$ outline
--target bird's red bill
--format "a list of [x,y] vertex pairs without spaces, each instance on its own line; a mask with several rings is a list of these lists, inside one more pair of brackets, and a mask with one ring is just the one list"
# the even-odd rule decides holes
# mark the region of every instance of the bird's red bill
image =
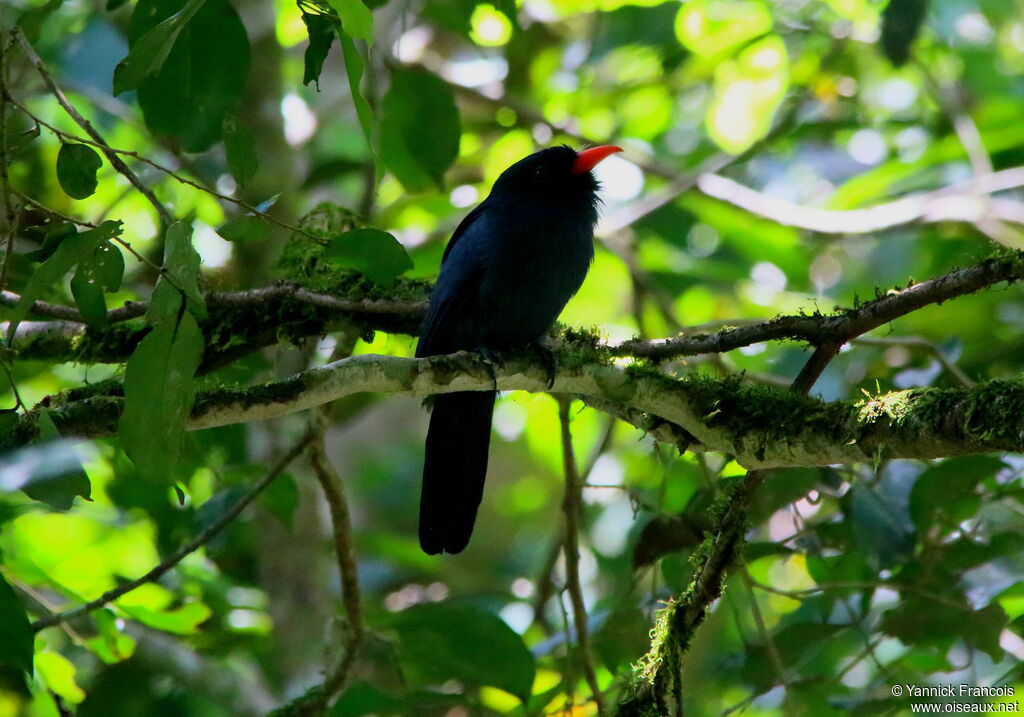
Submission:
[[620,147],[611,145],[605,145],[596,147],[579,152],[571,170],[572,174],[581,174],[591,170],[600,162],[612,154],[624,151]]

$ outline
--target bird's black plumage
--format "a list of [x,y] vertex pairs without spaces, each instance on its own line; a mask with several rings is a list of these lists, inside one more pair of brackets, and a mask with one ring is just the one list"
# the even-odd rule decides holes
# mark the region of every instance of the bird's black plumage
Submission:
[[[593,258],[593,230],[597,219],[598,185],[589,168],[597,161],[580,163],[578,153],[561,145],[537,152],[512,165],[496,181],[489,196],[461,221],[446,249],[415,354],[420,357],[477,349],[500,351],[537,342],[545,335],[569,299],[580,288]],[[469,541],[482,493],[487,467],[489,436],[495,395],[493,391],[442,394],[435,398],[426,444],[420,512],[420,544],[426,554],[461,552]]]

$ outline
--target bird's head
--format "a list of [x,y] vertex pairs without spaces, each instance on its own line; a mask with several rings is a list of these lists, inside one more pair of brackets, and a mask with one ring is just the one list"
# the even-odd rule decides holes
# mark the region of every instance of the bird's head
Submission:
[[543,200],[553,202],[563,202],[582,201],[593,206],[599,185],[591,170],[601,161],[612,154],[623,151],[620,147],[608,145],[596,147],[577,152],[567,146],[563,145],[545,149],[530,155],[512,165],[501,174],[493,187],[492,195]]

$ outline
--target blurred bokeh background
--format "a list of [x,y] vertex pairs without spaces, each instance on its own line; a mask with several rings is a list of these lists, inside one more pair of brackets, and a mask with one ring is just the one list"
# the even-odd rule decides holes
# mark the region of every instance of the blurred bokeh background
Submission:
[[[449,234],[505,167],[542,146],[615,143],[627,150],[598,166],[604,205],[595,265],[560,320],[617,341],[847,306],[1021,245],[1024,216],[1024,3],[1012,0],[786,0],[578,1],[373,0],[372,42],[348,40],[365,65],[361,90],[382,143],[379,164],[366,143],[339,43],[333,42],[317,80],[303,84],[309,38],[303,10],[287,0],[206,0],[219,14],[190,36],[195,48],[166,81],[182,93],[113,92],[114,70],[149,19],[181,9],[175,0],[52,0],[44,6],[4,3],[3,23],[20,20],[52,75],[113,147],[137,152],[184,177],[293,223],[323,201],[346,207],[399,239],[414,260],[408,278],[435,277]],[[687,715],[904,714],[908,708],[888,690],[895,683],[1015,684],[1022,695],[1024,584],[1020,456],[779,470],[757,498],[747,559],[693,643],[683,667]],[[496,410],[487,490],[472,544],[459,557],[427,558],[416,545],[416,523],[426,410],[409,397],[360,395],[330,408],[327,452],[349,495],[368,636],[334,715],[595,714],[573,639],[561,554],[563,477],[557,403],[548,395],[502,395]],[[88,620],[38,633],[32,697],[0,689],[0,715],[260,715],[315,684],[340,655],[344,633],[327,510],[309,471],[300,461],[222,534],[159,582],[138,589]],[[307,418],[296,417],[189,433],[176,491],[141,481],[114,438],[77,444],[94,498],[60,512],[15,492],[0,495],[1,570],[24,603],[66,608],[143,573],[220,514],[302,432]],[[571,431],[586,486],[580,565],[599,683],[614,697],[647,647],[654,608],[683,589],[718,480],[744,472],[726,456],[679,454],[626,424],[575,403]],[[1012,285],[924,309],[845,347],[812,391],[829,402],[918,386],[957,386],[1019,375],[1024,365],[1024,297]],[[288,231],[271,222],[237,223],[247,211],[128,156],[128,162],[177,217],[191,219],[207,289],[230,290],[269,284]],[[160,262],[159,219],[150,204],[105,162],[94,195],[74,201],[61,190],[53,169],[61,141],[9,105],[6,131],[11,185],[49,209],[83,220],[121,219],[133,249]],[[203,378],[203,385],[262,382],[327,362],[347,338],[333,334],[279,343]],[[664,367],[787,385],[810,354],[799,344],[762,344]],[[13,377],[24,403],[119,374],[120,365],[16,361]],[[81,135],[16,46],[8,47],[8,90],[18,103],[64,132]],[[260,166],[241,188],[225,157],[218,101],[251,139]],[[125,280],[106,305],[147,297],[156,274],[127,253]],[[415,338],[381,331],[356,341],[353,352],[411,356]],[[34,265],[19,253],[6,288],[19,292]],[[192,101],[217,120],[199,131]],[[66,286],[46,298],[71,303]],[[530,701],[512,695],[525,682]]]

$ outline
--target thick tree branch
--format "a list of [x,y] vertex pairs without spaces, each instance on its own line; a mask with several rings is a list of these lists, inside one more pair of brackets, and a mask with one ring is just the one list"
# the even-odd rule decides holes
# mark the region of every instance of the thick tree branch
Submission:
[[[692,436],[691,450],[728,452],[747,468],[822,465],[871,461],[881,458],[928,458],[998,451],[1024,451],[1024,383],[1019,380],[992,380],[967,389],[916,389],[895,392],[852,403],[826,403],[771,386],[697,376],[673,378],[651,368],[623,368],[563,353],[553,388],[548,389],[546,368],[534,359],[513,357],[496,373],[497,389],[574,394],[600,407],[606,402],[628,409],[621,414],[644,424],[670,423],[680,429],[669,433],[676,439]],[[198,429],[271,418],[298,412],[358,393],[400,393],[419,398],[440,393],[492,388],[491,368],[474,354],[460,353],[426,360],[362,354],[297,374],[287,379],[249,388],[208,390],[199,395],[187,428]],[[63,435],[98,436],[114,434],[122,402],[120,396],[100,394],[69,401],[52,399],[48,411]],[[5,446],[23,445],[39,437],[35,411],[20,416],[18,424],[5,440]]]
[[945,275],[887,293],[854,309],[841,310],[831,316],[822,314],[781,316],[766,322],[728,328],[713,334],[686,335],[659,341],[628,341],[611,348],[616,355],[663,359],[679,356],[724,352],[766,341],[799,340],[818,346],[833,343],[841,344],[907,314],[932,304],[936,304],[1004,282],[1014,282],[1024,279],[1024,253],[1016,252],[988,259],[973,266],[953,271]]

